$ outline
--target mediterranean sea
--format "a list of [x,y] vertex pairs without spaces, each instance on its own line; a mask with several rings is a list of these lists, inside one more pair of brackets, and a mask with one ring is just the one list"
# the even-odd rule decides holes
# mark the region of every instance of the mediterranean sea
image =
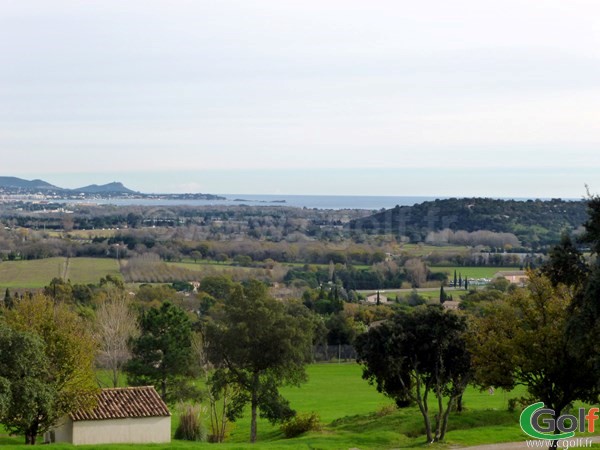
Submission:
[[162,206],[175,205],[200,206],[223,205],[277,206],[324,209],[358,209],[375,210],[392,208],[396,206],[409,206],[426,201],[434,200],[438,197],[418,196],[367,196],[313,195],[274,195],[226,194],[217,194],[226,200],[152,199],[99,199],[80,201],[64,200],[68,203],[88,203],[120,205]]

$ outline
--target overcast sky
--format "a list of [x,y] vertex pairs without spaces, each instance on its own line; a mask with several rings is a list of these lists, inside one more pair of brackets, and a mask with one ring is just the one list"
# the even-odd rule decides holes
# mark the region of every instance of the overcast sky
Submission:
[[128,1],[0,0],[0,175],[41,178],[64,187],[118,180],[134,189],[151,192],[274,193],[314,194],[547,196],[582,197],[587,182],[595,193],[600,191],[600,3],[596,0],[424,0],[414,1],[392,0],[250,0]]

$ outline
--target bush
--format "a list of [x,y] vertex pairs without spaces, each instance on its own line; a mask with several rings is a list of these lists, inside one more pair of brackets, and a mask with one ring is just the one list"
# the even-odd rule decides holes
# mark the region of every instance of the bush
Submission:
[[320,419],[319,415],[313,412],[309,414],[300,414],[285,422],[281,426],[281,430],[284,434],[286,438],[292,438],[309,431],[321,431]]
[[180,421],[175,433],[175,439],[193,441],[207,441],[207,432],[206,428],[202,422],[202,418],[204,411],[199,405],[183,404],[178,407],[180,414]]
[[398,406],[395,404],[390,404],[380,407],[375,413],[376,417],[379,418],[387,416],[392,414],[398,410]]
[[517,410],[521,410],[527,407],[531,402],[527,399],[523,397],[519,397],[521,398],[512,398],[508,400],[508,411],[510,412],[514,412]]

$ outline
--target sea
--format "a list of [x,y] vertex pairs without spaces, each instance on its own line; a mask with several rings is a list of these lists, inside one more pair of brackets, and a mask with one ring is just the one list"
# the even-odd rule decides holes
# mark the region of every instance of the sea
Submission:
[[314,209],[331,209],[335,210],[348,209],[355,209],[376,210],[392,208],[396,206],[409,206],[426,201],[434,200],[441,197],[417,196],[354,196],[332,195],[274,195],[226,194],[217,194],[226,200],[152,199],[100,199],[76,201],[70,200],[64,200],[69,203],[93,203],[105,205],[109,204],[120,206],[132,205],[149,206],[174,206],[178,205],[197,206],[224,205],[275,206],[282,206]]

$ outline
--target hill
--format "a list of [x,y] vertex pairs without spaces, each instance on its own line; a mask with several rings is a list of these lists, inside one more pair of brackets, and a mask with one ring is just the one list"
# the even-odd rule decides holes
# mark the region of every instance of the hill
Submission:
[[353,233],[362,232],[369,234],[394,234],[398,236],[408,236],[412,242],[423,242],[430,232],[448,229],[455,231],[462,230],[470,232],[485,230],[500,233],[513,233],[526,248],[536,248],[557,243],[563,230],[570,232],[581,226],[587,218],[585,201],[567,201],[559,199],[518,201],[514,200],[502,200],[486,198],[453,198],[425,202],[411,206],[398,206],[349,223],[348,227]]
[[0,176],[0,188],[8,189],[29,190],[37,190],[35,191],[43,190],[47,191],[54,190],[63,190],[60,188],[42,180],[37,179],[33,180],[27,180],[15,177]]
[[71,190],[76,193],[97,194],[135,194],[138,193],[125,187],[122,183],[118,182],[107,183],[109,184],[99,185],[95,184]]

